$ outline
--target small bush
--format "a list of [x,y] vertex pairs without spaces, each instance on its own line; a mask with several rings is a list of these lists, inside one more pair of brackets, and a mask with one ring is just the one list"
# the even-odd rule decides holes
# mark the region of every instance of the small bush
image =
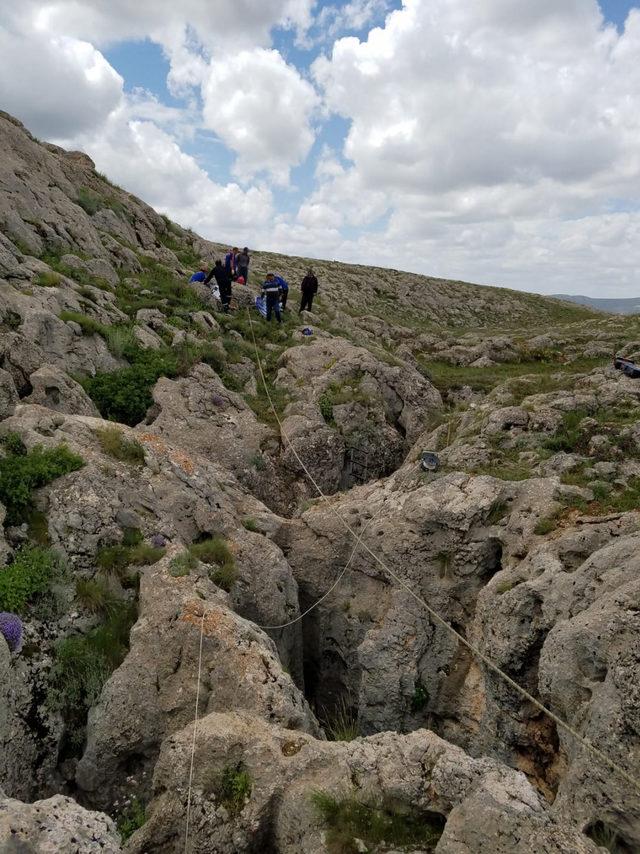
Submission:
[[231,814],[235,815],[242,811],[246,802],[250,797],[252,789],[252,783],[250,775],[241,764],[235,767],[227,766],[223,770],[217,794],[219,800]]
[[171,560],[169,566],[169,573],[174,577],[182,577],[189,574],[198,564],[197,559],[188,551],[178,555]]
[[83,335],[91,336],[98,334],[104,337],[107,335],[107,327],[89,316],[81,313],[70,311],[63,311],[59,314],[60,319],[66,322],[75,322],[81,327]]
[[32,508],[32,494],[34,490],[47,484],[59,477],[79,469],[84,465],[84,461],[63,445],[57,448],[45,450],[38,446],[25,455],[20,448],[20,453],[8,453],[6,457],[0,459],[0,501],[7,510],[7,524],[15,525],[25,521]]
[[92,216],[100,210],[104,205],[102,197],[94,191],[85,187],[81,187],[75,200],[76,204],[82,208],[89,216]]
[[335,424],[333,413],[334,402],[331,396],[327,390],[319,396],[318,404],[321,414],[326,423],[330,425]]
[[98,430],[97,434],[102,450],[114,458],[135,466],[139,466],[144,464],[144,450],[137,440],[125,438],[121,430],[115,427],[110,427],[102,430]]
[[53,271],[44,271],[37,274],[33,281],[33,284],[43,287],[58,287],[62,281],[62,277],[60,273]]
[[143,420],[149,407],[153,402],[151,390],[160,376],[173,377],[177,376],[177,364],[175,354],[165,351],[141,351],[127,348],[126,356],[134,362],[131,367],[82,379],[82,385],[97,407],[104,418],[133,426]]
[[339,799],[327,792],[317,791],[312,794],[311,799],[315,808],[328,827],[327,840],[330,852],[349,854],[360,849],[354,840],[360,840],[368,846],[384,844],[395,847],[419,847],[421,851],[434,852],[445,825],[445,818],[437,814],[414,811],[395,804],[367,804],[358,799],[355,794]]
[[5,449],[6,453],[16,456],[27,456],[27,449],[19,435],[13,431],[0,436],[0,445]]
[[104,684],[115,669],[120,666],[128,650],[130,630],[137,617],[135,603],[122,601],[108,613],[106,621],[85,635],[74,635],[59,642],[56,647],[54,664],[51,670],[48,703],[50,707],[61,712],[65,721],[68,741],[76,754],[84,742],[87,711],[97,702]]
[[121,812],[117,818],[117,828],[123,842],[125,842],[139,829],[143,826],[146,820],[146,807],[139,799],[134,797],[129,804]]
[[253,518],[250,517],[243,519],[242,524],[245,529],[252,532],[260,533],[260,528],[257,521]]
[[225,541],[219,537],[214,537],[189,546],[189,552],[193,557],[210,566],[209,577],[215,584],[228,592],[237,579],[237,571],[234,558]]
[[34,613],[49,616],[55,601],[52,588],[55,584],[63,581],[66,576],[66,569],[61,557],[51,550],[35,546],[23,546],[17,551],[12,563],[0,570],[0,611],[8,611],[23,615],[30,611]]
[[557,523],[557,518],[553,517],[544,517],[539,519],[534,528],[534,533],[537,535],[545,535],[555,530]]

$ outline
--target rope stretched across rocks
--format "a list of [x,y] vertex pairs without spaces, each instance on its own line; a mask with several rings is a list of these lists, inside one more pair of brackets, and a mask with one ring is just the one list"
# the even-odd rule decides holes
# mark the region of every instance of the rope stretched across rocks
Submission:
[[[359,535],[343,517],[337,512],[330,499],[326,496],[302,459],[285,431],[270,394],[256,340],[253,321],[249,309],[247,309],[252,341],[263,387],[282,437],[321,499],[347,532],[356,539],[356,548],[361,544],[370,557],[417,602],[424,607],[431,618],[450,633],[472,654],[489,669],[575,740],[579,744],[609,768],[617,773],[640,794],[640,781],[618,763],[612,759],[514,680],[484,653],[465,638],[452,626],[422,597],[414,591],[408,583],[394,572],[388,566],[362,539],[365,530]],[[355,548],[349,560],[349,564],[355,553]],[[316,603],[307,613],[320,603]],[[339,577],[341,579],[347,567]]]

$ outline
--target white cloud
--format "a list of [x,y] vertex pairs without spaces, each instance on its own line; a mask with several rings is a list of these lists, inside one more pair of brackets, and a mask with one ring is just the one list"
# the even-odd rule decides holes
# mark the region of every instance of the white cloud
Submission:
[[45,33],[26,33],[0,26],[0,101],[4,109],[19,116],[34,133],[46,137],[60,135],[71,136],[86,129],[99,125],[122,100],[123,80],[90,43],[65,36]]
[[[606,271],[607,283],[613,290],[640,288],[640,276],[631,274],[627,258],[636,258],[637,214],[614,214],[618,208],[638,208],[640,181],[640,10],[631,12],[623,35],[604,25],[596,0],[533,3],[493,0],[471,4],[463,0],[404,0],[403,8],[388,15],[385,27],[372,30],[365,41],[345,37],[335,43],[330,57],[317,60],[313,70],[329,108],[351,121],[343,152],[352,166],[322,181],[312,200],[319,202],[329,194],[348,219],[349,211],[380,210],[382,194],[391,213],[388,227],[371,240],[365,235],[349,244],[349,252],[371,249],[378,260],[403,254],[405,267],[521,287],[571,290],[602,287],[596,271]],[[611,236],[605,245],[597,240],[598,227]]]
[[288,65],[277,51],[258,48],[250,51],[240,51],[212,61],[202,91],[204,102],[204,118],[206,126],[214,131],[226,145],[238,155],[234,171],[244,179],[262,171],[268,172],[277,183],[287,184],[290,168],[300,163],[306,156],[314,140],[314,132],[311,126],[311,116],[318,103],[318,96],[313,88],[294,67]]
[[223,185],[215,183],[191,156],[182,151],[173,138],[153,122],[132,120],[124,108],[113,113],[100,133],[88,135],[75,140],[94,160],[98,169],[160,211],[166,213],[186,227],[191,227],[204,236],[216,240],[239,240],[238,232],[245,234],[253,229],[262,228],[269,222],[272,215],[272,199],[270,191],[261,185],[245,191],[234,183]]

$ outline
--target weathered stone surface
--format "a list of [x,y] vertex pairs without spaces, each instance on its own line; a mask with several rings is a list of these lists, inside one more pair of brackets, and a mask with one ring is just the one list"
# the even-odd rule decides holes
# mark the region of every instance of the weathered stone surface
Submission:
[[19,400],[18,395],[13,378],[7,371],[0,369],[0,421],[12,414],[16,404]]
[[101,813],[91,812],[81,807],[70,798],[59,795],[29,804],[3,797],[0,791],[0,850],[9,854],[78,854],[120,854],[122,850],[119,834],[112,819]]
[[[199,721],[195,755],[190,838],[193,852],[228,854],[270,849],[285,854],[330,851],[322,822],[311,801],[311,794],[320,790],[340,798],[351,795],[370,803],[390,802],[413,815],[450,816],[436,851],[451,854],[492,850],[502,854],[530,852],[529,840],[536,840],[536,851],[557,854],[570,850],[579,854],[597,851],[596,847],[569,826],[554,820],[524,776],[489,759],[473,759],[425,729],[405,736],[389,732],[349,743],[320,742],[307,735],[271,726],[252,716],[241,714],[211,714]],[[192,725],[166,740],[154,776],[154,796],[146,824],[132,838],[128,846],[132,854],[173,852],[183,834],[193,729]],[[223,806],[218,790],[224,768],[245,768],[251,782],[251,792],[235,814]]]
[[43,365],[30,376],[29,380],[33,390],[31,394],[23,400],[25,404],[36,404],[58,412],[99,417],[97,409],[82,387],[63,371],[53,365]]
[[[144,772],[150,776],[163,739],[193,720],[198,682],[199,638],[203,628],[202,664],[199,703],[200,715],[215,711],[248,710],[268,721],[294,729],[317,734],[319,730],[309,707],[289,676],[283,672],[272,642],[252,625],[229,610],[226,599],[207,578],[204,568],[182,577],[171,576],[171,554],[144,572],[141,579],[139,619],[131,635],[131,649],[125,661],[105,686],[99,704],[92,710],[89,722],[87,746],[77,771],[76,780],[92,803],[104,808],[126,793],[126,776],[133,774],[139,780]],[[145,795],[137,786],[138,795]]]

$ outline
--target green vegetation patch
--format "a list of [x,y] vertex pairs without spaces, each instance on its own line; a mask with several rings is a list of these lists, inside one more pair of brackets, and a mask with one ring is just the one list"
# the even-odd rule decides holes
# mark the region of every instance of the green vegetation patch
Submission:
[[125,842],[139,829],[143,826],[146,820],[146,808],[143,802],[134,797],[127,806],[125,806],[117,817],[116,822],[118,831],[123,842]]
[[83,334],[87,336],[99,335],[106,337],[108,327],[89,316],[78,312],[68,311],[62,311],[59,316],[62,321],[69,322],[74,322],[80,326]]
[[78,470],[84,465],[83,459],[73,453],[64,445],[51,449],[44,449],[38,446],[27,453],[23,453],[23,447],[16,453],[14,448],[13,452],[5,445],[7,455],[0,460],[0,501],[7,510],[6,525],[16,525],[28,520],[29,513],[33,508],[33,491],[68,473]]
[[329,854],[355,854],[362,850],[356,840],[362,841],[367,846],[385,845],[390,846],[414,846],[428,852],[433,852],[442,834],[446,821],[444,817],[431,813],[422,813],[398,803],[367,803],[359,799],[355,793],[339,798],[323,791],[315,791],[311,797],[314,806],[327,827],[327,841]]
[[110,427],[97,431],[98,440],[103,451],[114,458],[134,466],[140,466],[144,464],[144,450],[141,444],[137,440],[133,439],[125,438],[122,431],[116,427]]
[[179,554],[172,559],[169,564],[169,572],[172,577],[182,577],[187,575],[198,566],[198,560],[188,551]]
[[230,766],[224,767],[217,789],[217,798],[233,816],[241,812],[251,795],[252,787],[252,781],[248,772],[241,763],[234,767]]
[[215,536],[189,546],[189,552],[192,557],[210,566],[208,573],[210,579],[218,586],[229,592],[237,579],[238,574],[234,558],[226,542],[220,537]]
[[37,274],[33,281],[33,284],[43,287],[57,287],[61,284],[62,278],[61,274],[55,271],[45,271]]
[[334,741],[349,742],[359,737],[360,734],[358,726],[357,713],[343,696],[333,709],[323,715],[322,722],[323,728],[328,739]]
[[154,547],[141,541],[133,542],[126,537],[122,544],[101,547],[96,553],[96,562],[101,571],[106,574],[115,576],[121,581],[125,582],[129,580],[129,568],[133,566],[146,566],[156,564],[164,555],[166,549]]
[[28,613],[44,617],[56,612],[56,597],[53,591],[54,586],[63,582],[67,576],[65,564],[59,555],[47,548],[25,545],[17,551],[12,562],[7,566],[0,569],[0,611],[6,611],[24,615]]
[[98,700],[103,686],[111,674],[122,662],[128,651],[130,630],[137,617],[136,603],[121,600],[109,613],[104,622],[85,635],[75,635],[64,639],[56,645],[54,663],[51,671],[48,701],[50,707],[61,712],[66,724],[66,736],[70,746],[77,753],[84,741],[87,712]]
[[82,608],[90,613],[105,616],[113,612],[118,606],[119,601],[113,590],[109,586],[104,579],[100,578],[89,579],[81,578],[76,581],[76,588],[75,593],[77,602]]
[[473,390],[487,393],[499,385],[509,382],[509,388],[514,398],[514,403],[519,403],[527,396],[549,392],[569,387],[575,382],[575,375],[586,374],[609,363],[607,358],[582,358],[562,364],[546,362],[538,360],[496,364],[486,368],[475,368],[468,366],[460,366],[438,361],[420,360],[421,370],[441,392],[469,385]]

